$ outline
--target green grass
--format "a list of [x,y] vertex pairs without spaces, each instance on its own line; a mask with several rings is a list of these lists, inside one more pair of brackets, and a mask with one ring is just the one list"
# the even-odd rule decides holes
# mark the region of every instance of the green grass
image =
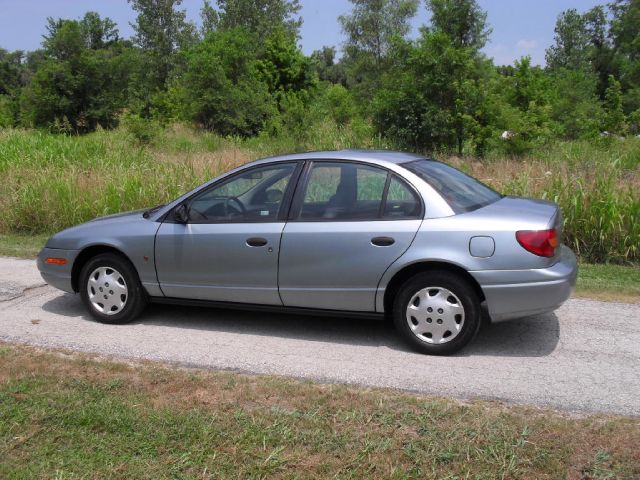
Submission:
[[0,255],[23,258],[35,258],[46,242],[48,238],[48,234],[40,235],[0,235]]
[[6,344],[0,346],[0,472],[2,478],[352,478],[374,479],[447,478],[536,478],[632,479],[640,476],[640,427],[637,420],[610,416],[575,417],[542,410],[483,402],[464,403],[385,390],[365,390],[339,385],[324,385],[281,378],[195,370],[176,370],[156,364],[133,365],[93,360],[87,356],[54,354]]
[[[297,151],[350,148],[394,148],[383,139],[374,136],[368,124],[357,124],[342,128],[326,122],[310,128],[299,138],[262,136],[249,139],[227,138],[177,125],[160,130],[151,145],[141,146],[125,128],[108,131],[101,130],[85,136],[54,135],[39,131],[5,129],[0,131],[0,221],[0,234],[46,234],[106,214],[147,207],[168,201],[224,171],[254,159],[274,154]],[[493,155],[485,159],[448,157],[442,159],[469,172],[504,193],[550,199],[560,204],[565,216],[565,240],[584,261],[592,263],[638,264],[640,260],[640,171],[640,139],[630,138],[625,141],[611,140],[592,142],[560,142],[540,149],[523,158],[509,158]]]
[[636,267],[601,264],[581,264],[579,270],[579,275],[577,285],[577,295],[600,299],[640,302],[640,267]]

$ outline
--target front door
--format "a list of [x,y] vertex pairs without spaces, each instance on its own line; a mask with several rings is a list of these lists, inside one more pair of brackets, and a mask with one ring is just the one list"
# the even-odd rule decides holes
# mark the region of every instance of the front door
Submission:
[[285,224],[281,208],[295,168],[296,163],[275,163],[268,166],[250,168],[208,188],[186,201],[189,220],[185,223],[178,223],[171,214],[157,232],[155,258],[159,284],[166,297],[275,305],[282,305],[278,292],[277,279],[278,259],[281,235]]
[[362,164],[345,162],[314,161],[307,176],[306,184],[297,192],[291,219],[285,227],[281,244],[279,282],[280,294],[285,306],[357,311],[374,311],[376,290],[380,279],[387,268],[409,248],[421,223],[422,205],[416,192],[396,175],[381,168]]

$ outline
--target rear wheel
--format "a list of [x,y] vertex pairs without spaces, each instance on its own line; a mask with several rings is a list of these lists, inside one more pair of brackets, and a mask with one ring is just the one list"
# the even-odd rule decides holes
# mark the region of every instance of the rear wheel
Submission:
[[80,274],[80,293],[83,301],[92,316],[102,323],[115,324],[123,324],[131,321],[141,313],[148,301],[135,269],[127,259],[114,253],[104,253],[91,258],[83,267]]
[[463,348],[475,337],[480,326],[481,312],[479,299],[475,291],[466,279],[447,271],[435,271],[416,275],[408,280],[401,288],[394,301],[393,316],[396,328],[406,341],[416,350],[422,353],[437,355],[445,355],[453,353]]

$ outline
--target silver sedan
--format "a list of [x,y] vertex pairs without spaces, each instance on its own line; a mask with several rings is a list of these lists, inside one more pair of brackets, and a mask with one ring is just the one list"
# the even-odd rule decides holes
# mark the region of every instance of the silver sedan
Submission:
[[39,255],[38,266],[45,281],[66,292],[78,292],[94,318],[105,323],[127,323],[139,315],[148,302],[174,303],[294,311],[310,314],[384,316],[392,318],[398,331],[416,350],[430,354],[449,354],[470,343],[479,329],[484,309],[494,322],[555,310],[569,297],[577,280],[576,256],[562,242],[562,215],[557,205],[546,201],[504,196],[452,167],[417,155],[383,151],[329,151],[280,156],[253,162],[220,176],[168,204],[144,211],[108,216],[63,231],[51,237]]

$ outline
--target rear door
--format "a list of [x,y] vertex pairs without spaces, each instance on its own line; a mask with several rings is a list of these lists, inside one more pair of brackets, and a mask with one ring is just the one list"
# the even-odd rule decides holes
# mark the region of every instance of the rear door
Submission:
[[423,208],[419,197],[413,188],[394,174],[380,167],[355,162],[315,161],[309,165],[296,192],[289,221],[285,226],[281,243],[279,267],[279,292],[285,306],[356,311],[374,311],[377,285],[384,272],[411,244],[421,223]]

